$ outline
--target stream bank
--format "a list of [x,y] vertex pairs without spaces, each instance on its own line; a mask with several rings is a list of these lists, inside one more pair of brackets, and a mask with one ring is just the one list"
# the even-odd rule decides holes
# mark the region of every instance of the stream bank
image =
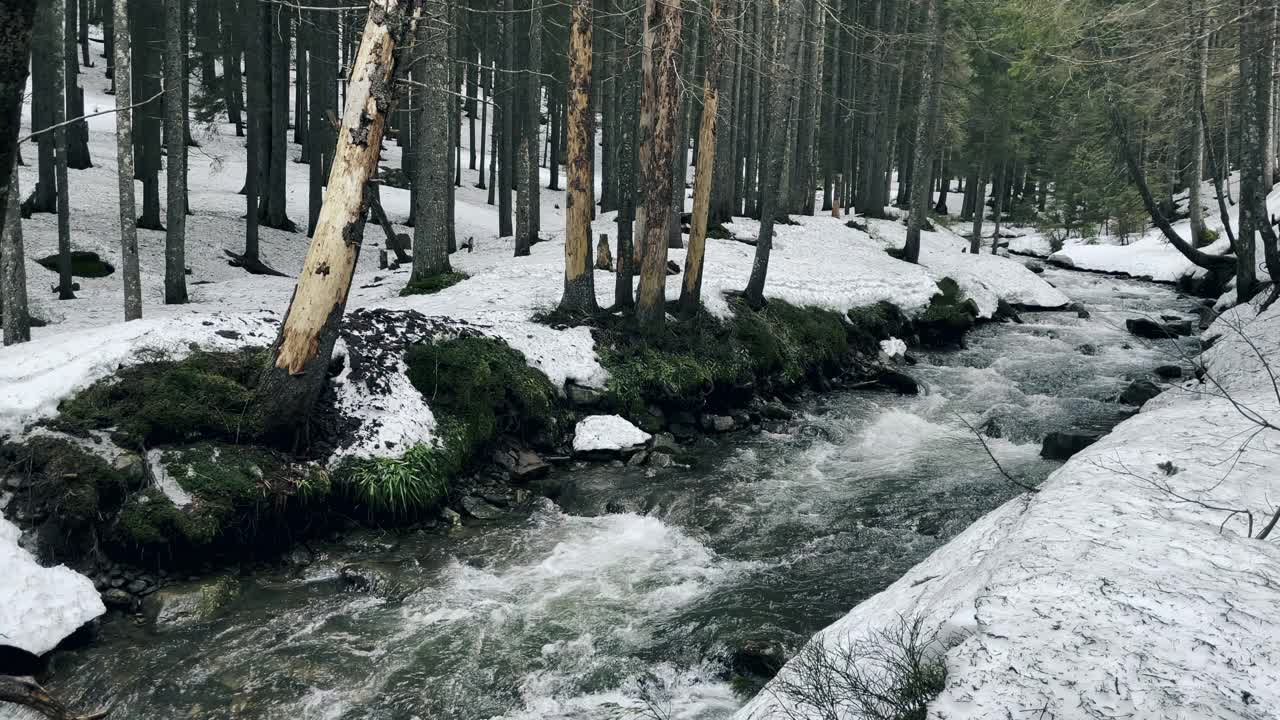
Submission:
[[1024,324],[986,324],[971,332],[963,351],[922,352],[912,372],[924,387],[921,396],[898,396],[847,390],[801,400],[794,419],[755,434],[698,436],[691,468],[600,465],[549,469],[563,488],[556,506],[540,499],[522,511],[450,532],[357,533],[317,542],[303,555],[238,576],[234,596],[194,622],[157,627],[109,621],[96,645],[55,656],[49,684],[72,697],[113,694],[124,712],[141,715],[202,713],[203,717],[613,717],[653,694],[684,717],[725,718],[745,701],[734,689],[751,685],[746,659],[784,656],[860,600],[878,591],[1014,492],[954,413],[1000,432],[986,440],[1008,471],[1035,484],[1058,465],[1040,457],[1040,439],[1050,431],[1076,427],[1104,431],[1129,412],[1112,401],[1125,386],[1169,362],[1170,349],[1136,342],[1122,329],[1127,316],[1191,309],[1166,288],[1049,269],[1047,277],[1090,310],[1089,319],[1070,313],[1023,313]]

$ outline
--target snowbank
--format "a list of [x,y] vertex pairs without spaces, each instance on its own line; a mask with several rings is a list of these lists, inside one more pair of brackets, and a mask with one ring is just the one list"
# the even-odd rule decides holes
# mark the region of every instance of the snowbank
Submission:
[[580,453],[598,451],[619,451],[633,448],[647,443],[652,436],[618,415],[593,415],[580,420],[575,427],[573,446],[574,451]]
[[106,612],[92,581],[62,565],[50,568],[41,567],[33,556],[18,545],[19,529],[0,516],[0,577],[5,578],[0,584],[0,645],[18,648],[37,655],[46,653],[84,624]]
[[[920,616],[958,644],[946,652],[947,686],[931,707],[931,717],[1041,717],[1263,718],[1280,703],[1280,628],[1272,621],[1280,600],[1280,544],[1250,538],[1247,517],[1177,499],[1199,500],[1211,506],[1251,510],[1256,534],[1275,510],[1280,484],[1280,431],[1262,430],[1222,396],[1216,385],[1190,382],[1163,395],[1049,476],[1037,494],[1018,497],[984,517],[890,586],[817,635],[811,642],[845,645],[906,617]],[[1280,425],[1280,404],[1262,360],[1230,325],[1242,328],[1265,357],[1280,357],[1280,308],[1253,320],[1245,309],[1218,322],[1209,332],[1222,338],[1203,358],[1210,376],[1241,405]],[[803,710],[765,690],[736,716],[740,718],[805,717]],[[780,702],[796,714],[775,715]]]

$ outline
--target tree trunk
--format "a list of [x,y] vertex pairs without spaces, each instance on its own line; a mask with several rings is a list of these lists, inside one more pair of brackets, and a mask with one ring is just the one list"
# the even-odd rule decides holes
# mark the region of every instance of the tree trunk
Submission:
[[[65,73],[65,114],[68,119],[82,118],[85,113],[85,108],[83,91],[79,85],[78,34],[78,0],[65,0],[65,10],[63,40],[64,62],[61,66]],[[92,166],[88,150],[88,131],[87,122],[81,119],[68,125],[67,138],[67,165],[73,169],[85,169]]]
[[708,26],[710,37],[710,52],[705,70],[703,109],[699,130],[698,150],[695,174],[691,229],[679,305],[681,316],[691,317],[697,313],[701,303],[700,299],[705,247],[710,209],[713,178],[721,166],[716,160],[717,148],[717,123],[719,118],[720,84],[729,28],[724,25],[732,20],[736,11],[733,0],[711,0]]
[[[0,313],[3,317],[3,345],[9,345],[30,341],[30,328],[21,219],[20,198],[17,164],[10,162],[10,179],[5,188],[8,196],[4,209],[3,229],[0,233]],[[0,19],[6,16],[0,12]]]
[[261,223],[269,227],[291,232],[297,228],[287,215],[288,130],[290,109],[290,16],[278,8],[269,6],[269,13],[272,17],[269,57],[270,95],[270,118],[267,180],[264,207],[260,207]]
[[[133,115],[135,167],[135,175],[143,184],[142,212],[137,221],[137,227],[154,230],[164,230],[160,217],[159,171],[161,166],[161,132],[163,100],[157,98],[139,107]],[[158,0],[130,0],[129,7],[133,62],[132,89],[135,98],[150,99],[161,91],[161,48],[164,37],[159,22],[164,15],[162,3]]]
[[167,150],[167,201],[165,259],[165,304],[182,304],[188,301],[185,278],[186,157],[185,152],[186,111],[181,88],[187,81],[184,71],[185,48],[182,41],[183,0],[165,0],[166,37],[165,88],[165,135]]
[[985,213],[986,175],[980,167],[972,179],[973,191],[972,233],[970,240],[970,253],[979,254],[981,250],[982,230]]
[[17,165],[17,140],[21,122],[22,100],[27,81],[37,0],[0,0],[0,168],[6,172],[0,172],[0,217],[7,217],[7,208],[14,194],[9,189],[11,174],[7,171]]
[[590,188],[594,185],[594,172],[589,147],[595,137],[590,98],[592,84],[592,9],[590,0],[573,0],[571,7],[571,26],[569,32],[569,70],[568,145],[566,209],[565,275],[564,290],[559,308],[563,311],[575,314],[590,314],[598,311],[595,293],[591,241],[591,223],[592,213]]
[[745,300],[750,307],[758,309],[764,306],[764,290],[771,250],[776,208],[786,157],[787,118],[794,98],[795,83],[793,54],[798,52],[802,13],[800,0],[773,0],[774,27],[765,37],[777,37],[770,62],[769,78],[772,85],[767,116],[768,129],[762,165],[760,188],[761,203],[760,226],[751,273],[744,294]]
[[925,26],[923,30],[928,45],[921,63],[919,111],[915,137],[910,211],[906,241],[902,256],[906,262],[919,263],[921,229],[927,220],[931,190],[929,174],[933,163],[933,130],[936,125],[940,106],[938,85],[943,55],[942,26],[939,17],[939,0],[925,0]]
[[1193,246],[1200,247],[1208,244],[1205,231],[1201,195],[1204,171],[1204,148],[1206,128],[1201,120],[1199,108],[1204,99],[1207,86],[1209,39],[1205,14],[1203,8],[1197,8],[1197,0],[1192,0],[1192,45],[1195,49],[1192,76],[1194,90],[1190,108],[1191,144],[1190,150],[1191,160],[1188,199]]
[[[32,128],[49,128],[53,123],[53,107],[65,102],[61,92],[55,92],[55,78],[61,65],[61,27],[53,27],[54,15],[51,2],[40,2],[35,24],[37,39],[31,49],[32,112]],[[54,154],[54,135],[47,132],[37,136],[37,181],[23,214],[57,212],[57,187]],[[14,94],[20,106],[24,87],[18,87]],[[25,68],[28,63],[26,57],[14,60]],[[14,135],[16,140],[17,125],[15,120]]]
[[[1241,78],[1243,97],[1241,108],[1242,131],[1241,135],[1240,226],[1239,250],[1244,257],[1238,264],[1238,301],[1243,304],[1256,290],[1257,265],[1254,233],[1261,235],[1266,269],[1273,282],[1280,282],[1280,250],[1266,205],[1266,198],[1272,186],[1270,140],[1272,116],[1272,90],[1274,67],[1274,3],[1269,0],[1256,0],[1247,5],[1240,21]],[[1246,286],[1240,273],[1246,265],[1253,281]],[[1278,284],[1267,304],[1272,303],[1280,288]],[[1250,56],[1246,63],[1245,52]]]
[[283,434],[306,422],[324,384],[362,242],[365,212],[364,188],[376,170],[388,113],[394,102],[395,49],[405,31],[413,31],[409,19],[413,12],[397,0],[371,0],[368,15],[347,87],[347,98],[328,190],[317,227],[271,354],[271,362],[261,379],[258,391],[263,407],[264,430]]
[[499,155],[497,188],[499,212],[499,237],[513,236],[512,217],[513,161],[515,157],[514,118],[516,92],[514,84],[514,58],[515,32],[514,0],[505,0],[503,7],[502,31],[500,47],[504,48],[499,98],[500,108],[500,141],[495,145]]
[[137,237],[134,174],[133,117],[132,105],[131,42],[128,21],[128,0],[112,0],[114,66],[119,74],[116,78],[116,129],[118,164],[119,213],[121,245],[121,266],[124,300],[125,321],[140,319],[142,315],[142,306]]
[[418,133],[414,143],[418,153],[415,178],[417,188],[413,210],[415,216],[413,244],[413,262],[410,284],[450,270],[448,251],[448,213],[450,170],[441,160],[447,156],[449,137],[448,127],[455,104],[449,90],[449,64],[446,54],[449,30],[446,0],[427,0],[422,18],[418,21],[415,73],[421,76],[424,87],[417,93],[421,111],[415,123]]
[[247,0],[249,11],[245,13],[246,58],[246,109],[248,117],[246,142],[247,162],[244,192],[246,203],[246,231],[243,257],[248,262],[259,260],[259,210],[263,176],[262,165],[269,148],[268,72],[263,28],[268,22],[269,5],[251,0]]
[[680,0],[645,0],[645,18],[644,89],[641,101],[652,119],[652,132],[641,158],[641,185],[644,190],[645,208],[645,233],[640,239],[643,247],[637,305],[637,320],[644,331],[653,332],[661,328],[665,321],[665,291],[667,260],[667,224],[671,208],[673,146],[680,109],[679,66],[682,19]]
[[[619,107],[617,140],[618,144],[619,208],[616,219],[618,240],[617,244],[615,282],[615,309],[621,312],[633,311],[635,302],[633,286],[636,269],[634,258],[634,239],[637,185],[636,170],[638,158],[638,104],[641,81],[637,54],[640,38],[638,12],[633,10],[623,17],[621,45],[622,49],[618,78]],[[625,2],[617,2],[614,6],[620,11]]]

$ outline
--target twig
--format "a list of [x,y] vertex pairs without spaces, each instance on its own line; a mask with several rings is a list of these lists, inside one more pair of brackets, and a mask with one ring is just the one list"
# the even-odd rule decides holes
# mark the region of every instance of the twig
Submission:
[[120,112],[122,110],[131,110],[149,104],[162,96],[167,91],[163,90],[159,92],[147,99],[123,108],[113,108],[90,114],[83,115],[75,118],[70,119],[58,124],[49,126],[33,132],[23,138],[19,139],[18,144],[22,143],[54,130],[80,122],[93,117]]
[[991,450],[987,442],[977,430],[958,412],[953,411],[953,413],[972,433],[978,440],[998,470],[1008,482],[1030,493],[1038,493],[1038,488],[1026,484],[1014,478],[1001,464]]

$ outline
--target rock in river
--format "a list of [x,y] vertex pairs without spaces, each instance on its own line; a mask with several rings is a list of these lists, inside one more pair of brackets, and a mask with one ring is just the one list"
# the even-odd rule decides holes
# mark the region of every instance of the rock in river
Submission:
[[1042,445],[1041,457],[1052,460],[1065,460],[1097,441],[1101,437],[1101,433],[1077,431],[1050,432],[1045,438]]
[[1119,396],[1119,403],[1139,407],[1162,392],[1161,388],[1150,380],[1140,379],[1132,382]]

